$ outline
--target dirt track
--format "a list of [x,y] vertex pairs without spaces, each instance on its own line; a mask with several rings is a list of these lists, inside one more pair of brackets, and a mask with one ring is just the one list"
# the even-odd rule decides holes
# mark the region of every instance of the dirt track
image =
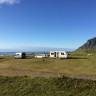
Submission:
[[96,80],[96,75],[92,76],[81,75],[67,74],[54,73],[48,72],[36,72],[21,70],[1,70],[0,68],[0,75],[3,76],[30,76],[34,77],[38,76],[49,77],[54,77],[59,76],[57,77],[61,76],[65,76],[73,78],[86,79]]

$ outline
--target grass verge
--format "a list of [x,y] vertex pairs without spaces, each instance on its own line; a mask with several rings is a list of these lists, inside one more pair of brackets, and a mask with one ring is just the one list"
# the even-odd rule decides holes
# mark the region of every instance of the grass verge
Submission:
[[19,76],[14,77],[10,77],[0,76],[0,96],[96,96],[96,81],[91,80],[75,79],[67,77],[61,76],[63,77],[52,77],[48,78],[42,77],[36,77],[32,78],[32,77],[25,76],[17,77]]

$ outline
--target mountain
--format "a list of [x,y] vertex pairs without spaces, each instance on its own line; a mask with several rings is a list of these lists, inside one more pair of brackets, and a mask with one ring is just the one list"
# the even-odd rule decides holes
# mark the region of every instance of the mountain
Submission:
[[91,39],[90,39],[83,45],[76,50],[83,50],[81,49],[86,50],[91,50],[96,49],[96,37]]

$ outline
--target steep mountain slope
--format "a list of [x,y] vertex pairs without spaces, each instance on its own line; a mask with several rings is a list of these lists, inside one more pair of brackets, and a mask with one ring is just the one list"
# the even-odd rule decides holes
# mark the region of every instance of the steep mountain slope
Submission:
[[85,44],[78,48],[78,51],[80,49],[89,50],[96,49],[96,36],[95,38],[89,39]]

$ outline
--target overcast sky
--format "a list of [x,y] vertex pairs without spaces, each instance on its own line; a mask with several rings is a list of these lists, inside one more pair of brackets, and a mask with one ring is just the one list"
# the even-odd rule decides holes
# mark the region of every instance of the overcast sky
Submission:
[[22,48],[27,47],[25,48],[36,47],[45,47],[68,48],[72,48],[72,49],[80,47],[83,44],[89,39],[96,37],[96,0],[0,0],[0,49],[4,49],[17,48],[21,47]]

